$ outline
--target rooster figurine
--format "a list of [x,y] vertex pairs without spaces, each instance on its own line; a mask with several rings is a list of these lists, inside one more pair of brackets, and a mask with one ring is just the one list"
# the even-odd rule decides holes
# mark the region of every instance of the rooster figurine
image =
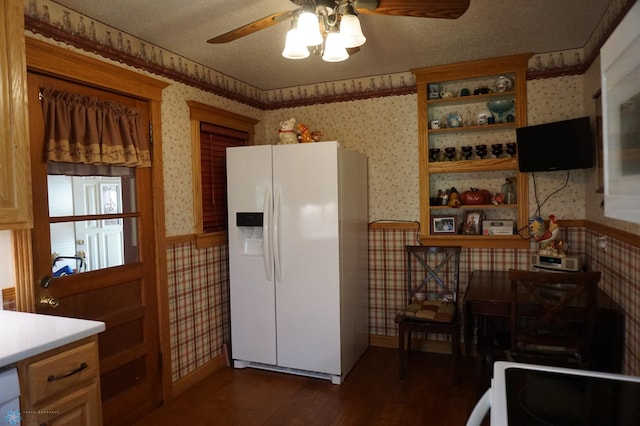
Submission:
[[545,224],[544,220],[537,216],[530,225],[530,230],[533,237],[539,244],[540,253],[554,255],[562,255],[566,252],[565,242],[559,239],[560,231],[555,215],[550,215],[548,228]]
[[546,228],[544,220],[540,217],[536,217],[530,226],[534,240],[540,243],[545,241],[557,239],[559,233],[559,229],[555,215],[549,215],[549,226]]

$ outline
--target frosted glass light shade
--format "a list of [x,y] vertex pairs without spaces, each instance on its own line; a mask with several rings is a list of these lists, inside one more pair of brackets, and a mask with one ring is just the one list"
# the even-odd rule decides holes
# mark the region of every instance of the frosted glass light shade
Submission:
[[348,59],[349,55],[344,45],[344,41],[342,39],[341,34],[333,28],[332,29],[327,36],[325,43],[325,47],[322,59],[327,62],[339,62]]
[[310,53],[306,45],[302,42],[301,38],[297,29],[293,28],[287,32],[286,37],[285,45],[282,54],[283,57],[290,59],[303,59],[309,57]]
[[321,44],[323,40],[322,36],[320,32],[318,15],[310,12],[304,12],[299,15],[297,27],[299,32],[298,34],[305,46],[315,46]]
[[366,39],[362,32],[360,22],[356,15],[346,14],[342,16],[340,23],[340,33],[344,41],[345,47],[349,48],[361,46],[365,43]]

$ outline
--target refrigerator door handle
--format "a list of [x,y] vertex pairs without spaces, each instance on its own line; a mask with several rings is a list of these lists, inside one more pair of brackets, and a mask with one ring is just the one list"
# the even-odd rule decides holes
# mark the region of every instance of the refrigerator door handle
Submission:
[[275,267],[275,277],[276,281],[281,281],[282,271],[281,265],[280,242],[279,222],[280,206],[280,191],[276,190],[275,193],[274,207],[273,222],[273,248]]
[[273,277],[273,253],[271,241],[271,221],[273,205],[272,198],[272,193],[270,188],[266,188],[265,192],[263,210],[264,214],[263,225],[263,259],[267,281],[271,281]]

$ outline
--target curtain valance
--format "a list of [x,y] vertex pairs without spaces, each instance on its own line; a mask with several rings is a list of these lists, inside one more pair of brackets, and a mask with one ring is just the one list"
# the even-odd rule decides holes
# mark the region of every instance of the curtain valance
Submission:
[[45,136],[47,140],[46,156],[49,161],[83,164],[104,165],[115,165],[131,167],[150,167],[150,151],[146,139],[139,137],[139,128],[140,113],[137,109],[114,102],[93,97],[50,88],[42,88],[42,95],[45,124]]

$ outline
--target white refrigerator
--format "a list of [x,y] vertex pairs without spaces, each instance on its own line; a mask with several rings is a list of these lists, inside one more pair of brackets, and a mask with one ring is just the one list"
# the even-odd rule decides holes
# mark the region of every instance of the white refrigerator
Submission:
[[368,346],[368,257],[367,164],[365,156],[342,148],[336,141],[286,145],[268,145],[227,148],[227,174],[231,336],[231,351],[234,368],[253,367],[328,379],[339,385]]

